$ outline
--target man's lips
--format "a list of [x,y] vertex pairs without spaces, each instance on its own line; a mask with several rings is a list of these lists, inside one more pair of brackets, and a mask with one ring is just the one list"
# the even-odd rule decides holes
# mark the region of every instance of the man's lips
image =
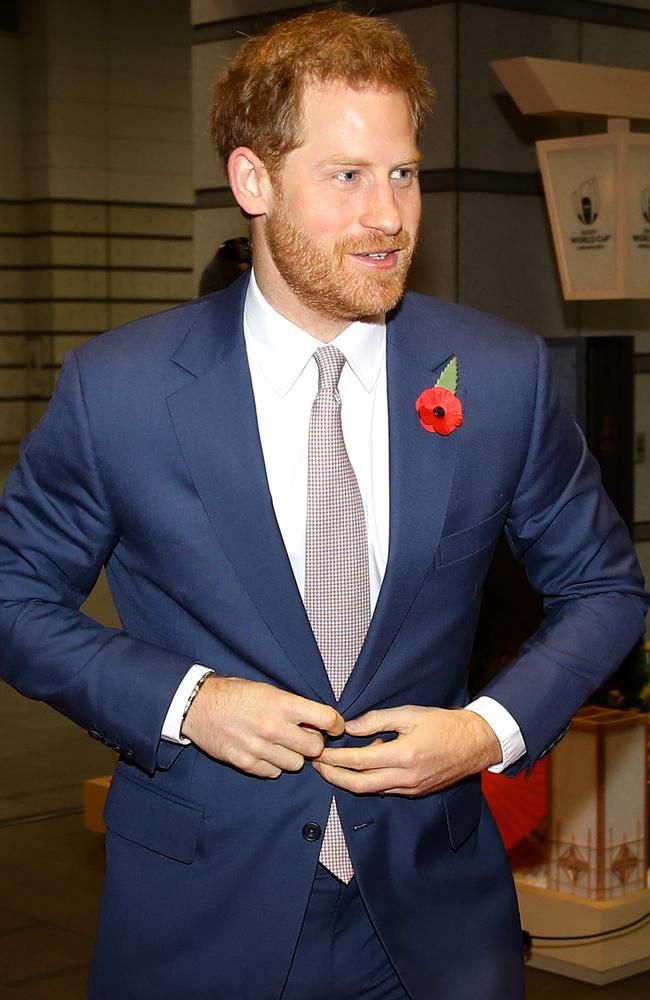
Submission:
[[387,269],[393,267],[397,260],[397,255],[404,247],[396,247],[388,250],[375,250],[360,252],[351,252],[350,255],[361,262],[369,266],[380,269]]

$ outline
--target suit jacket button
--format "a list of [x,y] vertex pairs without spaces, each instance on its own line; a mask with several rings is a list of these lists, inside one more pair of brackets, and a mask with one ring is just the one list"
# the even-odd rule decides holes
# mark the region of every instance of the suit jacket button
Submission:
[[320,825],[310,822],[303,826],[302,831],[302,835],[304,839],[310,842],[314,842],[319,840],[322,832]]
[[134,751],[130,749],[122,750],[122,756],[125,761],[131,762],[135,759],[135,755]]

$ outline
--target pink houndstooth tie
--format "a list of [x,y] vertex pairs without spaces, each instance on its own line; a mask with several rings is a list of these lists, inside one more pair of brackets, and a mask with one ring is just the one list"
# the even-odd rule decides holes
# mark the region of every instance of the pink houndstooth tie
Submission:
[[[355,474],[346,451],[341,424],[341,402],[337,386],[346,358],[335,346],[329,345],[318,350],[314,355],[319,371],[318,391],[311,412],[308,449],[308,481],[305,586],[305,607],[326,668],[335,697],[339,699],[356,661],[367,631],[370,619],[370,602],[367,535],[363,504]],[[353,869],[333,797],[320,855],[320,862],[342,881],[349,882],[353,875]]]

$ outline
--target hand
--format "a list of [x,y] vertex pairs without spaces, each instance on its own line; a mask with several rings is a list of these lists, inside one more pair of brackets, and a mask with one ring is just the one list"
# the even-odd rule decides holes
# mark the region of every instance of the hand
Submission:
[[299,771],[307,758],[317,758],[324,748],[324,733],[339,737],[344,730],[344,720],[334,708],[284,691],[269,684],[233,677],[222,677],[214,674],[204,682],[191,705],[183,725],[182,734],[212,757],[231,765],[246,773],[263,778],[276,778],[284,771]]
[[383,732],[397,732],[398,736],[391,741],[376,740],[370,745],[358,748],[326,748],[312,764],[326,781],[357,794],[392,794],[415,797],[439,790],[500,761],[502,757],[499,742],[491,727],[479,716],[471,711],[405,706],[397,708],[372,711],[346,723],[346,732],[355,736],[368,736]]

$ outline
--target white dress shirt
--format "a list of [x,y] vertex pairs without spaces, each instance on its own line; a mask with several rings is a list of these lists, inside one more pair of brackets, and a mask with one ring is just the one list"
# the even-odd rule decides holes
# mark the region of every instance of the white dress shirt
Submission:
[[[306,527],[308,435],[310,415],[318,384],[317,366],[313,356],[322,343],[275,311],[261,294],[252,271],[244,309],[244,333],[266,472],[275,514],[299,591],[304,594]],[[354,322],[339,334],[334,342],[346,359],[339,382],[343,436],[364,504],[368,541],[371,611],[374,610],[387,565],[389,533],[389,454],[385,324]],[[480,697],[466,707],[482,716],[495,732],[501,745],[503,761],[490,770],[502,771],[526,752],[520,728],[507,710],[491,698]],[[195,684],[210,669],[197,664],[190,668],[175,695],[163,726],[162,738],[176,742],[189,742],[180,736],[183,714]]]

